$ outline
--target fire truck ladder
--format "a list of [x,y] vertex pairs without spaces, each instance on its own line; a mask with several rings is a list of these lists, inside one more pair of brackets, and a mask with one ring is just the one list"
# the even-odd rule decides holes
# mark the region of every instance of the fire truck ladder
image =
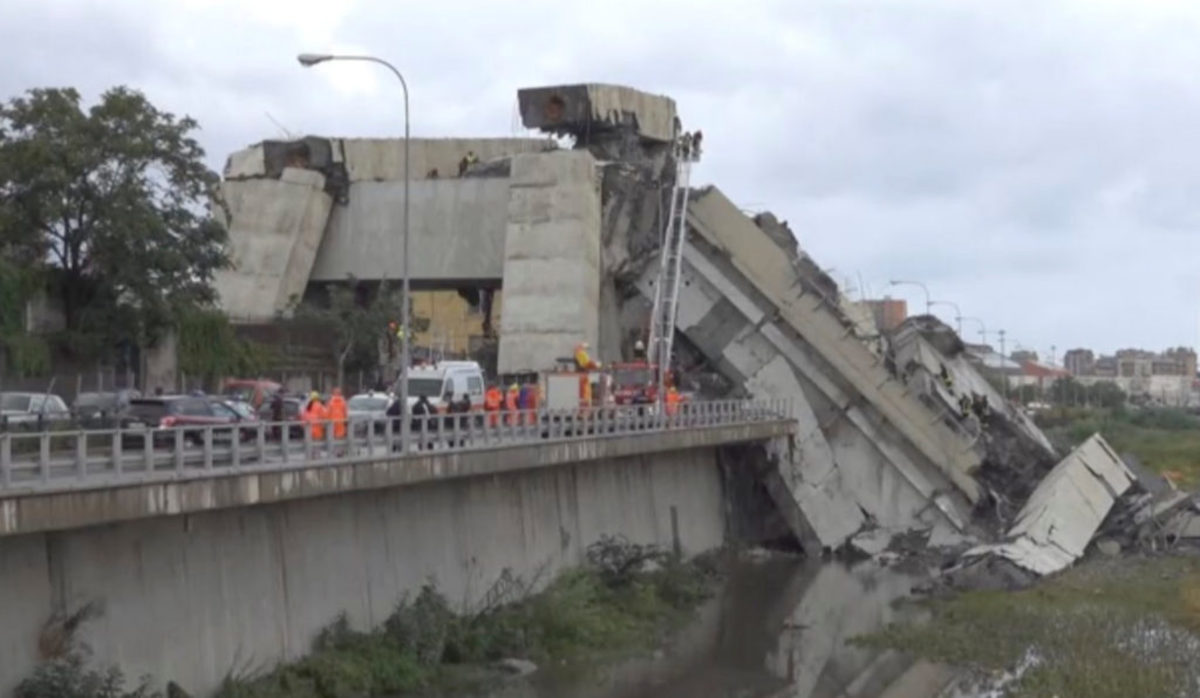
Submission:
[[697,155],[691,148],[690,136],[686,134],[675,141],[676,176],[672,189],[668,216],[660,252],[660,267],[655,284],[655,290],[647,350],[649,364],[657,369],[658,397],[660,401],[664,398],[665,379],[670,370],[681,275],[682,254],[687,232],[687,210],[689,198],[690,167]]

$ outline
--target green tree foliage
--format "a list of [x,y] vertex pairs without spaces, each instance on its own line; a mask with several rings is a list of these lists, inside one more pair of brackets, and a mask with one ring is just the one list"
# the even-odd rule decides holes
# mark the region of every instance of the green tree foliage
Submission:
[[366,369],[379,364],[379,343],[387,338],[388,323],[399,319],[403,308],[401,294],[393,291],[384,283],[371,287],[361,285],[353,278],[349,278],[347,283],[327,286],[322,297],[303,302],[293,299],[293,322],[322,328],[329,338],[329,348],[337,366],[339,384],[343,384],[346,368],[356,367]]
[[1111,381],[1099,381],[1087,387],[1087,398],[1089,405],[1114,409],[1123,406],[1127,399],[1126,393],[1115,383]]
[[270,358],[266,349],[260,345],[239,339],[225,314],[213,309],[200,309],[180,314],[178,322],[178,358],[180,370],[189,375],[202,377],[210,384],[223,377],[253,377],[266,368]]
[[98,103],[85,110],[75,89],[35,89],[0,106],[0,251],[10,263],[29,268],[46,267],[66,319],[68,338],[90,340],[102,348],[123,340],[140,344],[154,339],[175,320],[179,311],[210,303],[214,297],[211,282],[214,271],[227,264],[224,227],[209,214],[218,197],[219,176],[204,165],[204,151],[191,135],[197,123],[155,108],[141,93],[120,86],[104,93]]

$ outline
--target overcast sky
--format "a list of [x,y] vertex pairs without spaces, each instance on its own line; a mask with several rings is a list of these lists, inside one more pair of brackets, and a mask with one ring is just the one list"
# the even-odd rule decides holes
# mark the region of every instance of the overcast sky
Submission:
[[[390,74],[368,65],[332,64],[303,71],[293,57],[300,51],[350,51],[377,54],[401,66],[412,89],[414,136],[505,136],[524,133],[514,117],[517,87],[587,81],[622,83],[675,97],[686,128],[703,128],[707,153],[692,182],[716,183],[746,210],[770,209],[789,221],[805,249],[858,295],[859,278],[876,297],[890,291],[920,309],[925,299],[917,287],[887,289],[888,279],[924,280],[935,299],[956,301],[964,314],[984,319],[993,341],[997,330],[1044,355],[1078,345],[1100,349],[1197,344],[1200,307],[1200,2],[1158,0],[783,0],[779,2],[673,2],[609,0],[602,3],[545,2],[344,0],[0,0],[0,98],[37,86],[75,86],[90,100],[107,87],[125,83],[143,91],[161,108],[195,117],[215,169],[230,151],[262,139],[290,134],[393,136],[402,134],[398,92]],[[951,321],[955,310],[941,305],[934,311]]]

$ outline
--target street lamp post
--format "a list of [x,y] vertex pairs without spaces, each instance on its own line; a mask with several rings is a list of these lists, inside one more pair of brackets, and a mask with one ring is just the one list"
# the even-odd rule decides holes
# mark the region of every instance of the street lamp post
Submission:
[[402,87],[404,106],[404,141],[403,150],[404,172],[404,198],[402,220],[402,335],[401,358],[402,364],[399,379],[402,411],[401,428],[401,452],[407,454],[410,428],[410,421],[407,417],[408,409],[408,392],[407,373],[411,364],[410,289],[409,258],[410,202],[410,142],[409,93],[406,80],[398,69],[387,61],[373,56],[301,53],[296,58],[303,67],[311,67],[324,62],[337,60],[370,62],[384,66],[396,76]]
[[939,300],[929,301],[929,306],[938,305],[946,305],[954,308],[955,312],[955,317],[957,332],[961,338],[962,332],[962,320],[961,311],[957,303],[950,301]]
[[902,285],[912,285],[919,286],[924,292],[926,300],[926,315],[931,314],[932,301],[928,289],[924,283],[917,281],[892,280],[888,283],[893,286]]

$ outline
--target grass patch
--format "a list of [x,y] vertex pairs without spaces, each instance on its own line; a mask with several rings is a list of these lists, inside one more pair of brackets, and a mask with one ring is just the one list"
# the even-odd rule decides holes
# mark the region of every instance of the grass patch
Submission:
[[657,642],[709,594],[714,576],[711,568],[701,563],[680,561],[651,547],[632,545],[620,539],[606,539],[589,549],[589,565],[563,574],[539,594],[472,613],[456,613],[431,583],[413,598],[402,601],[381,627],[370,632],[355,632],[342,617],[318,636],[311,656],[258,675],[228,678],[216,698],[340,698],[412,695],[462,682],[470,667],[485,665],[504,658],[524,658],[539,664],[584,661],[606,652],[644,647]]
[[1191,488],[1200,486],[1200,420],[1182,410],[1166,409],[1117,410],[1066,408],[1039,414],[1037,420],[1055,444],[1064,450],[1074,447],[1097,431],[1120,453],[1131,453],[1147,466],[1170,477],[1180,486]]
[[1027,590],[1016,592],[968,592],[948,600],[927,602],[931,617],[925,622],[894,625],[879,633],[852,641],[865,646],[900,650],[936,661],[989,673],[1007,671],[1033,656],[1036,664],[1005,690],[1013,698],[1126,698],[1132,696],[1200,696],[1200,560],[1170,557],[1117,560],[1092,560]]

